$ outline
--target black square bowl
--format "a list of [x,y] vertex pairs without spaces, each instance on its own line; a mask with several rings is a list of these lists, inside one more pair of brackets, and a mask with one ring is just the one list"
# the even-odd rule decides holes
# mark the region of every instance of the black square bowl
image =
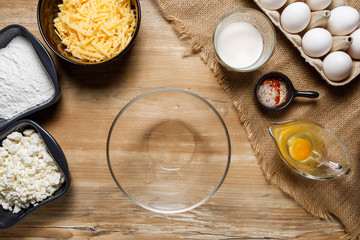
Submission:
[[48,107],[53,104],[59,99],[60,95],[60,89],[58,81],[56,69],[53,61],[50,55],[41,42],[31,33],[27,29],[22,26],[18,25],[9,25],[0,31],[0,49],[6,47],[15,37],[20,36],[24,36],[29,40],[35,51],[45,70],[48,74],[50,81],[52,81],[55,89],[55,93],[52,98],[45,102],[39,105],[33,107],[10,119],[4,119],[0,118],[0,131],[8,126],[12,123],[44,108]]
[[47,131],[34,121],[26,119],[23,119],[12,124],[0,133],[0,143],[11,133],[15,131],[22,132],[26,129],[34,129],[40,135],[44,142],[50,155],[51,155],[64,175],[65,180],[61,187],[51,196],[40,202],[36,206],[32,205],[26,209],[22,209],[20,212],[15,214],[10,211],[4,210],[0,205],[0,229],[6,229],[11,227],[15,225],[39,208],[65,195],[68,191],[71,183],[70,174],[66,158],[58,143],[56,141]]

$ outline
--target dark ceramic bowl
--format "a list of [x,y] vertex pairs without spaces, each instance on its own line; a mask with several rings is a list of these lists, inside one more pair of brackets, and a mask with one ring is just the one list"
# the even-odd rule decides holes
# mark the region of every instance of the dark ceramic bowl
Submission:
[[65,181],[61,187],[51,196],[39,203],[35,206],[31,205],[28,209],[22,209],[20,212],[15,214],[10,211],[5,211],[0,205],[0,229],[6,229],[11,227],[18,223],[33,212],[43,206],[65,195],[70,187],[70,175],[68,165],[64,154],[60,147],[53,137],[43,128],[33,121],[25,119],[15,122],[0,133],[0,142],[5,139],[7,135],[14,131],[22,131],[30,128],[35,130],[39,133],[43,140],[50,154],[56,162],[59,167],[63,173],[65,178]]
[[[295,89],[290,79],[285,75],[279,72],[268,72],[261,76],[258,80],[255,86],[255,96],[256,100],[261,107],[267,110],[275,111],[280,110],[286,108],[295,97],[317,98],[319,95],[319,93],[314,91],[299,91]],[[284,102],[274,107],[269,107],[263,104],[261,100],[259,99],[259,95],[258,93],[260,85],[265,81],[270,79],[279,80],[285,84],[287,92],[286,97]]]
[[31,114],[47,107],[55,103],[59,99],[60,95],[60,89],[57,77],[57,75],[54,63],[51,57],[45,48],[36,37],[32,34],[25,28],[19,25],[9,25],[0,31],[0,49],[6,47],[9,43],[14,38],[19,35],[24,36],[29,40],[32,45],[44,68],[47,72],[50,79],[53,83],[55,89],[55,93],[52,98],[45,102],[40,105],[35,106],[10,119],[4,119],[0,118],[0,131],[8,126],[15,121],[23,118]]
[[55,31],[54,20],[58,15],[59,10],[58,5],[62,3],[62,0],[39,0],[38,4],[37,13],[38,26],[41,34],[44,40],[50,49],[58,56],[62,59],[66,61],[77,65],[86,66],[96,66],[113,61],[119,58],[125,54],[132,46],[138,33],[140,26],[141,19],[140,0],[131,0],[132,9],[134,9],[136,13],[136,28],[134,33],[130,42],[124,50],[114,57],[108,60],[96,63],[80,60],[82,59],[75,58],[72,54],[65,51],[66,47],[65,45],[61,43],[61,40]]

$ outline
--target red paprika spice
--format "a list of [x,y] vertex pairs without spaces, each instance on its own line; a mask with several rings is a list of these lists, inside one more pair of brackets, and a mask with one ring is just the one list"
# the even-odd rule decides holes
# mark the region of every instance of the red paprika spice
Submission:
[[261,83],[259,88],[258,91],[258,98],[262,104],[263,104],[268,107],[276,107],[280,105],[284,102],[286,101],[287,89],[285,84],[283,81],[275,79],[267,79]]

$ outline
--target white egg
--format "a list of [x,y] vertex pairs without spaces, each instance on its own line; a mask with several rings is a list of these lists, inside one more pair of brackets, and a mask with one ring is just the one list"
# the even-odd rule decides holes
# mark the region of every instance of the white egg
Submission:
[[302,39],[302,48],[307,56],[318,58],[316,57],[321,57],[328,53],[328,52],[331,48],[333,41],[332,36],[328,30],[321,28],[314,28],[305,33]]
[[281,24],[285,31],[289,32],[290,33],[298,33],[305,29],[309,23],[311,18],[311,13],[310,9],[307,4],[306,4],[302,2],[296,2],[287,6],[283,11],[281,15]]
[[354,8],[349,6],[341,6],[336,8],[335,8],[331,11],[331,15],[328,22],[327,27],[327,28],[332,34],[333,35],[347,35],[349,34],[357,28],[360,22],[360,15],[358,11]]
[[312,11],[316,11],[323,10],[329,6],[331,4],[332,0],[306,0],[305,3],[309,6]]
[[265,8],[271,10],[277,10],[281,8],[283,6],[284,6],[287,1],[288,0],[260,0],[260,4]]
[[352,60],[350,56],[346,53],[341,51],[335,51],[326,56],[323,62],[323,68],[325,75],[329,80],[336,81],[340,81],[344,79],[349,76],[352,70]]
[[360,29],[357,29],[357,30],[353,32],[350,36],[351,36],[353,41],[348,50],[348,54],[354,59],[360,60]]

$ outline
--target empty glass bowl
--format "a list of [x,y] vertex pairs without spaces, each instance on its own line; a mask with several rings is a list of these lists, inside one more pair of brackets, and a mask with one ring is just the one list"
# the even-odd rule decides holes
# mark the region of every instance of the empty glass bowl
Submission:
[[119,113],[116,117],[109,132],[107,146],[107,155],[109,168],[113,178],[118,186],[124,193],[128,197],[143,208],[160,213],[174,213],[183,212],[194,208],[205,202],[218,190],[225,178],[229,167],[231,150],[229,134],[222,118],[212,105],[200,96],[185,90],[164,88],[147,92],[130,101]]
[[268,61],[272,55],[276,44],[276,35],[274,27],[270,20],[261,12],[250,8],[240,8],[227,13],[219,22],[216,27],[213,36],[213,43],[216,54],[221,64],[230,71],[245,72],[256,70]]

